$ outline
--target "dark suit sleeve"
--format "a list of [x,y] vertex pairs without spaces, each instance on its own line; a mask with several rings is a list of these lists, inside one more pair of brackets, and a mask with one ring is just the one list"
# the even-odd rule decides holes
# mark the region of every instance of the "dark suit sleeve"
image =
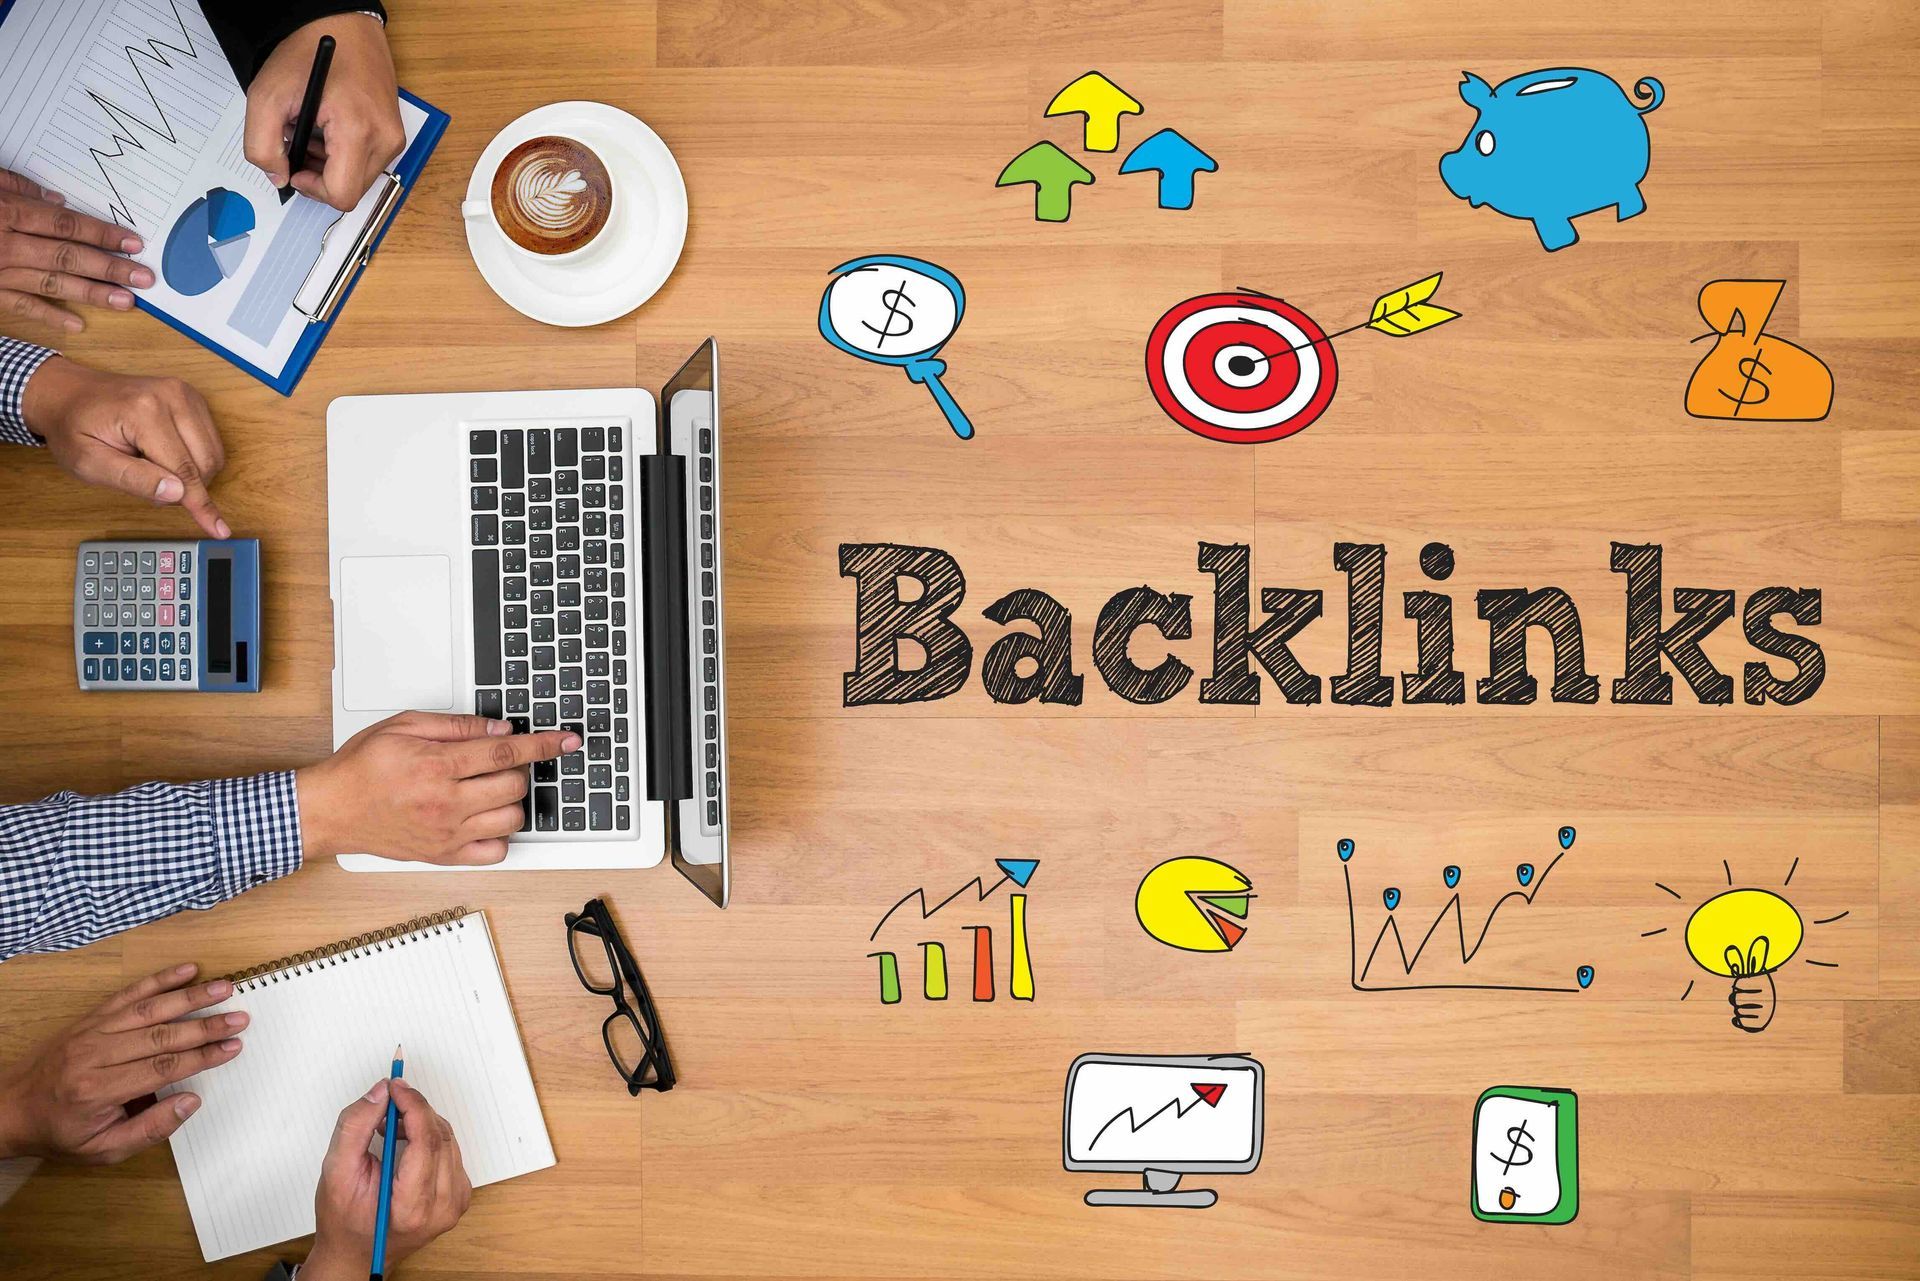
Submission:
[[379,0],[286,0],[282,3],[263,3],[259,0],[203,0],[203,9],[243,87],[249,86],[262,64],[282,40],[306,23],[337,14],[365,11],[377,13],[385,20],[385,10]]

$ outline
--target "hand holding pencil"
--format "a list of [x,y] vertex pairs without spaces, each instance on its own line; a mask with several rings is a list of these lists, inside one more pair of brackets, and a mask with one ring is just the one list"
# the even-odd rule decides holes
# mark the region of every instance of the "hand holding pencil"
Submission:
[[316,1232],[314,1246],[300,1273],[302,1281],[363,1281],[371,1274],[383,1171],[382,1157],[373,1150],[375,1140],[383,1136],[390,1097],[399,1118],[399,1137],[407,1141],[393,1169],[390,1218],[385,1244],[385,1267],[389,1273],[397,1263],[456,1224],[471,1200],[471,1190],[452,1128],[405,1079],[383,1079],[342,1111],[322,1167],[316,1198]]

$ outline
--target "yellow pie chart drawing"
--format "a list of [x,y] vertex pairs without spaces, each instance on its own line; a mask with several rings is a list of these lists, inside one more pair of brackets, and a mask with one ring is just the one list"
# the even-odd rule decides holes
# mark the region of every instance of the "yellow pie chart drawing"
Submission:
[[1189,856],[1168,860],[1155,867],[1142,879],[1136,895],[1136,916],[1145,933],[1169,947],[1196,952],[1230,952],[1246,935],[1250,902],[1253,896],[1249,879],[1233,867],[1210,858]]

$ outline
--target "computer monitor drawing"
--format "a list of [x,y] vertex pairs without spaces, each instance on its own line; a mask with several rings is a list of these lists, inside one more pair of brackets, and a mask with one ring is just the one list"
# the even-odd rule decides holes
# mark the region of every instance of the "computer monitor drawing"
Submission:
[[1185,1174],[1245,1174],[1258,1167],[1262,1149],[1264,1118],[1264,1073],[1261,1063],[1244,1055],[1159,1056],[1084,1054],[1074,1061],[1067,1076],[1063,1117],[1063,1160],[1066,1170],[1136,1172],[1142,1176],[1142,1189],[1088,1191],[1084,1201],[1091,1206],[1145,1206],[1207,1208],[1218,1199],[1211,1189],[1178,1190],[1179,1179]]

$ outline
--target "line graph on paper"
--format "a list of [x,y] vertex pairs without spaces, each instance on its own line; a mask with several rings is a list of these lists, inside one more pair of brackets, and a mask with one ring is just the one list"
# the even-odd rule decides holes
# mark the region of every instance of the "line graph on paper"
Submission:
[[[1468,974],[1499,920],[1530,908],[1545,888],[1552,872],[1571,851],[1577,834],[1571,826],[1558,829],[1559,850],[1543,869],[1528,861],[1515,865],[1514,887],[1506,891],[1470,926],[1460,887],[1464,879],[1460,866],[1448,865],[1441,871],[1440,883],[1450,893],[1429,924],[1402,932],[1398,911],[1405,897],[1398,885],[1383,888],[1380,899],[1387,915],[1365,949],[1354,897],[1352,867],[1357,843],[1344,837],[1337,843],[1348,905],[1352,987],[1358,991],[1476,990],[1574,994],[1590,988],[1595,972],[1592,965],[1578,965],[1571,983],[1535,982],[1483,982],[1459,976],[1431,982],[1428,975],[1441,966],[1458,966],[1457,974]],[[1427,973],[1419,973],[1423,957],[1427,959]],[[1417,931],[1417,940],[1409,946],[1409,937]]]
[[72,204],[152,237],[164,229],[167,216],[178,204],[191,169],[241,90],[222,50],[194,0],[116,0],[73,67],[73,75],[55,101],[29,151],[24,171],[44,186],[63,192]]

